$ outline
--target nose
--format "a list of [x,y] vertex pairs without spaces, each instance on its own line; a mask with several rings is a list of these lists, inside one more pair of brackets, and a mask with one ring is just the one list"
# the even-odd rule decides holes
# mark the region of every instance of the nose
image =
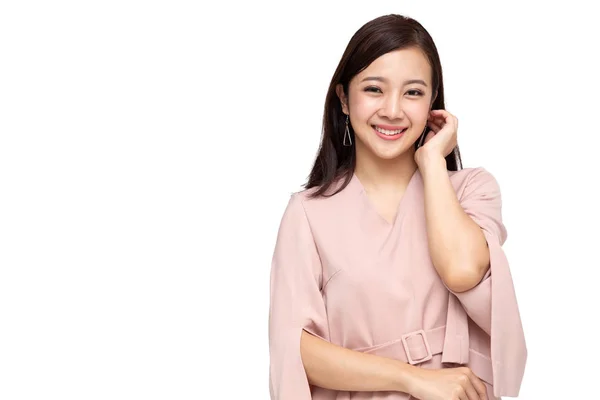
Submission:
[[387,96],[383,101],[380,111],[380,116],[386,117],[391,120],[397,119],[402,117],[403,113],[401,101],[398,97],[394,95],[395,96]]

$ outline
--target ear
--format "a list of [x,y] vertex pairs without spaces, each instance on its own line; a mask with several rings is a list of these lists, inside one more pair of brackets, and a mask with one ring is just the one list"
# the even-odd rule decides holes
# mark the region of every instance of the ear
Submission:
[[344,112],[348,116],[349,112],[347,104],[347,97],[344,92],[342,84],[337,84],[336,87],[336,93],[341,103],[343,113]]

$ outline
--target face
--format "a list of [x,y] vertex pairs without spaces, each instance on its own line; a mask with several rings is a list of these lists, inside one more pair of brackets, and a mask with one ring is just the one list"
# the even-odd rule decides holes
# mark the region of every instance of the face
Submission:
[[408,152],[414,155],[413,145],[425,129],[431,105],[434,99],[431,86],[431,68],[426,58],[419,49],[410,48],[390,52],[379,57],[349,82],[348,97],[344,93],[340,83],[336,89],[341,102],[343,112],[348,115],[355,134],[356,153],[367,151],[382,159],[393,159]]

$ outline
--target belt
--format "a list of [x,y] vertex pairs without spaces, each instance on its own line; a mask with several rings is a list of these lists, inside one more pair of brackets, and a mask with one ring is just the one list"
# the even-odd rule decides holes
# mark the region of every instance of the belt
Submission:
[[[433,355],[445,353],[444,349],[444,345],[449,346],[449,353],[456,351],[453,347],[461,344],[450,343],[446,337],[446,325],[429,330],[418,330],[402,335],[402,337],[376,346],[356,349],[353,350],[369,353],[399,360],[414,365],[419,364],[432,359]],[[463,362],[447,361],[457,364],[468,365],[480,378],[492,385],[493,379],[491,359],[467,347],[468,360]],[[442,363],[446,362],[442,358]]]
[[401,338],[372,347],[355,349],[356,351],[360,351],[366,353],[374,353],[378,355],[383,355],[407,362],[413,365],[430,360],[436,354],[441,354],[443,351],[446,328],[444,325],[427,331],[422,330],[418,330],[402,335]]

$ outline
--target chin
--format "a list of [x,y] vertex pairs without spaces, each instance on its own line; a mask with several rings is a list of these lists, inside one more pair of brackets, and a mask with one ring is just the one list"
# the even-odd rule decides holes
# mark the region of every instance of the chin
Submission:
[[361,151],[366,151],[378,158],[384,160],[393,160],[400,157],[404,157],[409,153],[414,153],[413,150],[416,138],[408,138],[409,140],[405,137],[399,139],[393,143],[382,143],[382,139],[376,138],[374,140],[370,137],[365,138],[365,137],[357,135],[359,144],[362,149]]
[[402,156],[407,153],[406,149],[397,149],[399,150],[389,151],[374,151],[374,154],[379,158],[385,160],[392,160]]
[[409,153],[413,153],[412,149],[414,148],[414,140],[409,143],[405,141],[403,142],[398,142],[396,146],[373,146],[372,149],[373,153],[379,158],[389,160],[404,156]]

